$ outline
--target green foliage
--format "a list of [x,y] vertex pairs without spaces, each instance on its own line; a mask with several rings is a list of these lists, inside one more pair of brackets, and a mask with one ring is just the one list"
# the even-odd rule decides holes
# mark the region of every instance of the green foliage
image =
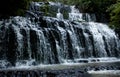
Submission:
[[45,16],[47,16],[49,12],[47,11],[49,11],[49,7],[48,4],[46,4],[40,7],[40,11],[44,12]]
[[[110,22],[113,28],[114,27],[120,28],[120,0],[2,0],[0,3],[0,18],[8,18],[10,16],[15,16],[19,15],[20,16],[24,16],[25,12],[28,8],[30,1],[36,1],[49,2],[47,1],[59,2],[69,5],[74,5],[72,4],[76,5],[77,8],[82,12],[87,13],[85,12],[90,13],[95,13],[98,19],[99,22],[99,18],[103,17],[101,15],[105,14],[104,15],[106,19],[107,17],[108,21],[110,18]],[[54,9],[51,10],[51,6],[50,8],[47,4],[45,6],[41,7],[41,9],[44,13],[45,11],[45,15],[49,16],[53,15],[51,16],[55,16],[56,15]],[[68,15],[67,17],[66,11],[63,11],[64,18],[65,16],[67,19]],[[109,15],[110,13],[110,17]]]
[[[113,4],[117,3],[116,2],[116,0],[47,0],[44,2],[50,1],[59,2],[69,5],[76,5],[76,6],[81,12],[86,13],[92,13],[96,14],[97,20],[99,22],[109,22],[110,21],[109,18],[110,20],[109,11],[106,11],[108,8],[109,7]],[[44,0],[40,0],[38,1],[42,1]],[[104,20],[102,19],[105,18]]]
[[113,4],[116,3],[116,0],[77,0],[79,1],[73,4],[76,4],[76,7],[80,9],[80,11],[86,13],[86,12],[89,13],[94,13],[96,16],[98,22],[109,22],[109,18],[110,20],[109,16],[110,18],[109,13],[110,12],[106,11],[108,8],[109,7]]
[[50,5],[46,3],[47,4],[45,4],[40,7],[40,11],[44,13],[44,16],[47,16],[56,17],[56,13],[58,8],[53,7],[55,6],[50,6]]
[[111,13],[110,12],[111,19],[111,23],[110,21],[111,27],[116,28],[120,28],[120,0],[119,0],[115,3],[117,4],[111,5],[112,6],[108,9]]
[[[120,28],[120,0],[45,0],[47,1],[51,1],[58,2],[56,1],[69,5],[76,5],[76,6],[81,12],[86,13],[86,12],[89,13],[95,13],[97,18],[98,23],[99,22],[103,22],[105,20],[101,21],[102,17],[107,19],[107,22],[111,22],[110,23],[112,27]],[[63,11],[63,13],[67,18],[66,13],[67,12],[64,13]],[[44,0],[38,0],[41,1],[46,1]]]
[[68,12],[65,10],[62,11],[62,12],[64,19],[68,19],[69,17]]

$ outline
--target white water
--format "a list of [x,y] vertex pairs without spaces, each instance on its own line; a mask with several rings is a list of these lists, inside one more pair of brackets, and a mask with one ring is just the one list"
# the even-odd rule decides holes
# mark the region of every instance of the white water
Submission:
[[[12,70],[24,70],[22,69],[27,70],[33,70],[37,69],[46,70],[58,70],[72,68],[70,69],[75,68],[79,68],[83,69],[87,68],[88,69],[88,73],[91,74],[111,74],[109,73],[114,74],[116,74],[116,72],[120,72],[118,69],[118,71],[114,70],[115,68],[116,70],[116,67],[114,67],[113,66],[113,70],[110,70],[109,70],[104,67],[104,69],[97,70],[97,71],[90,67],[102,66],[107,65],[108,67],[111,66],[117,62],[119,62],[120,64],[120,59],[117,59],[113,57],[113,58],[96,58],[82,59],[79,60],[87,60],[90,62],[86,63],[70,63],[66,62],[68,63],[56,64],[43,64],[35,65],[34,67],[33,62],[35,62],[35,60],[28,60],[20,61],[16,63],[16,67],[12,67],[8,68],[7,69]],[[7,70],[5,69],[3,69],[3,70]],[[97,60],[99,59],[99,61]],[[94,63],[93,61],[94,59]],[[96,59],[96,63],[95,61]],[[5,61],[4,63],[6,63]]]
[[60,13],[60,9],[58,9],[58,12],[56,16],[58,19],[63,20],[63,14]]
[[[16,41],[14,45],[18,46],[15,48],[16,52],[16,59],[15,64],[16,68],[27,68],[32,66],[36,66],[41,67],[39,66],[45,65],[46,67],[53,64],[57,64],[69,65],[74,66],[75,64],[86,63],[93,63],[112,62],[119,62],[120,60],[116,57],[120,56],[120,42],[113,30],[108,27],[108,25],[100,23],[92,22],[96,19],[92,19],[90,15],[89,14],[85,14],[86,16],[84,20],[83,13],[81,13],[74,7],[76,6],[72,6],[70,7],[71,11],[69,14],[69,20],[65,20],[61,12],[60,14],[60,9],[58,9],[56,14],[56,18],[48,17],[44,17],[43,20],[46,21],[41,24],[43,22],[39,21],[35,22],[34,20],[32,21],[29,19],[22,17],[16,17],[12,18],[6,22],[4,21],[0,23],[0,31],[1,35],[0,40],[2,44],[0,48],[0,51],[4,51],[5,52],[0,54],[5,55],[1,57],[0,66],[4,68],[8,68],[6,67],[9,66],[10,62],[8,61],[7,60],[10,56],[6,56],[6,52],[10,52],[7,49],[5,37],[1,36],[3,35],[7,36],[7,31],[8,29],[9,31],[9,26],[12,27],[13,32],[16,38],[14,40]],[[4,27],[6,30],[2,30]],[[8,35],[10,37],[6,38],[8,39],[11,37]],[[13,58],[15,57],[10,57],[11,58],[15,59]],[[54,5],[54,4],[55,3],[51,4]]]
[[71,12],[69,14],[69,20],[74,21],[80,21],[81,22],[86,21],[90,22],[91,21],[96,21],[96,18],[94,14],[91,14],[91,15],[87,13],[81,13],[77,8],[76,10],[75,6],[70,6],[71,8]]

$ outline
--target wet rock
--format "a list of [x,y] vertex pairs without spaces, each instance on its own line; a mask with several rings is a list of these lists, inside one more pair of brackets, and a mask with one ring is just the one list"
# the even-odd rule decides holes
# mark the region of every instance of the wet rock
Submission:
[[60,76],[67,77],[75,77],[73,76],[78,77],[80,76],[85,77],[84,75],[87,75],[87,72],[79,72],[82,70],[78,69],[64,69],[62,70],[47,70],[49,71],[45,70],[13,70],[9,71],[11,70],[6,71],[8,70],[4,71],[0,71],[0,77],[6,77],[4,76],[11,77],[42,77],[40,76],[44,77],[42,76],[51,77],[62,77]]
[[79,63],[88,63],[88,60],[78,60]]

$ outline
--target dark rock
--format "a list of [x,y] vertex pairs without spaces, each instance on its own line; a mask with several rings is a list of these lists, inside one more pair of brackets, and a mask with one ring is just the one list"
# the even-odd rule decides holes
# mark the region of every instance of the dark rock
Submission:
[[120,29],[115,29],[115,31],[119,38],[120,40]]
[[77,62],[82,63],[88,63],[88,60],[80,60]]
[[96,62],[96,60],[94,59],[92,59],[91,62]]

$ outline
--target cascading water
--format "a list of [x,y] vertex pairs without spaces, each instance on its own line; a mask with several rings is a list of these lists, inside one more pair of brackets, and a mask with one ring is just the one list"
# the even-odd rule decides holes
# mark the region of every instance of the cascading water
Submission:
[[[40,4],[42,3],[33,3],[37,6],[32,6],[32,7],[29,13],[34,16],[35,16],[35,18],[23,17],[12,17],[8,20],[6,20],[0,21],[0,55],[1,53],[0,60],[0,68],[5,68],[13,66],[13,65],[17,67],[22,66],[20,65],[27,66],[43,64],[53,64],[72,63],[76,63],[81,62],[83,58],[84,59],[90,60],[93,58],[100,60],[101,57],[116,57],[113,61],[120,57],[120,41],[113,30],[108,27],[108,25],[100,23],[92,22],[96,20],[94,14],[90,15],[86,13],[87,14],[80,13],[74,6],[70,6],[71,12],[68,13],[69,17],[69,19],[65,20],[62,13],[60,13],[61,8],[56,10],[58,11],[56,14],[57,18],[44,16],[42,17],[38,15],[38,10],[35,9],[42,5]],[[34,8],[34,13],[32,13],[32,12]],[[36,12],[36,10],[37,11],[37,15]]]
[[75,6],[70,6],[71,10],[71,12],[69,14],[69,20],[74,21],[88,21],[88,22],[92,21],[96,21],[96,18],[94,14],[82,13],[80,13],[78,9],[75,8]]
[[57,13],[56,17],[61,20],[63,19],[63,14],[60,13],[60,9],[58,9],[58,13]]

